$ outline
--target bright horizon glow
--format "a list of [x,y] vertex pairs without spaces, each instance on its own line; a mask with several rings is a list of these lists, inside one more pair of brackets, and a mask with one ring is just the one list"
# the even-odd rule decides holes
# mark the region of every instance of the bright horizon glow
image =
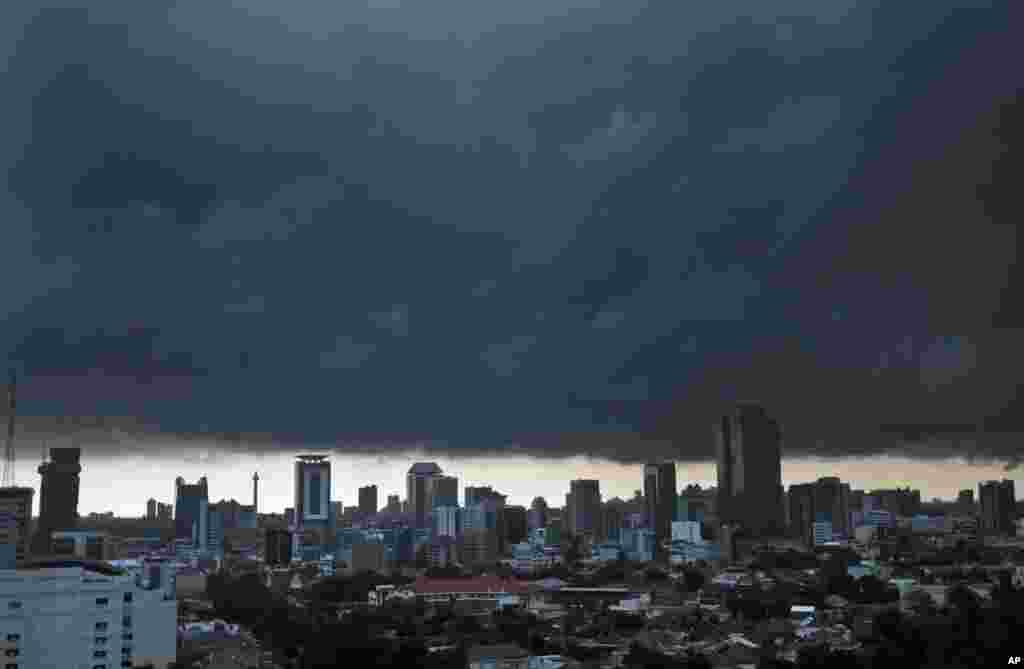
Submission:
[[[281,513],[292,505],[294,456],[311,452],[307,449],[251,454],[231,452],[211,447],[182,450],[174,457],[128,453],[121,457],[91,456],[84,448],[80,484],[79,514],[112,511],[120,517],[141,517],[150,496],[162,503],[173,503],[175,478],[182,475],[189,484],[207,475],[211,502],[234,498],[242,504],[252,504],[252,474],[259,473],[259,512]],[[392,493],[404,497],[406,472],[414,462],[436,462],[446,474],[459,478],[460,505],[466,485],[489,485],[508,496],[508,504],[528,506],[534,497],[543,496],[552,507],[563,507],[570,480],[578,478],[599,479],[603,498],[630,498],[642,485],[642,464],[627,465],[581,456],[562,459],[541,459],[525,455],[460,457],[440,456],[413,450],[381,454],[328,454],[332,467],[332,500],[355,506],[359,487],[376,483],[380,507]],[[953,499],[961,488],[977,491],[979,481],[1009,478],[1024,484],[1020,471],[1006,472],[1001,464],[969,464],[962,459],[933,461],[883,456],[857,459],[832,459],[816,458],[782,459],[783,486],[815,480],[823,476],[838,476],[855,489],[908,487],[921,490],[922,500]],[[677,463],[678,488],[694,483],[707,487],[717,484],[714,462]],[[34,513],[38,513],[39,478],[35,465],[21,460],[17,469],[16,483],[35,488]]]

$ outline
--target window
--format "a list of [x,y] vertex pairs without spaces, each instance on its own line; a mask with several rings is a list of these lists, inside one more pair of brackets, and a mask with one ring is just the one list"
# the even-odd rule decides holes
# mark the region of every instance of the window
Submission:
[[93,652],[93,657],[96,658],[105,658],[107,655],[107,651],[98,650]]
[[130,633],[126,633],[122,634],[122,640],[126,641],[130,641],[133,639],[133,635]]
[[131,617],[124,617],[122,623],[123,627],[126,628],[131,628],[132,624],[132,620]]
[[127,593],[124,593],[124,602],[129,603],[133,601],[133,593],[129,592],[125,592]]
[[17,643],[20,639],[20,634],[16,633],[12,633],[7,635],[7,641]]
[[132,664],[131,660],[126,660],[121,663],[121,667],[127,668],[131,668]]
[[96,601],[96,605],[102,607],[106,606],[110,603],[108,598],[97,598]]
[[14,610],[22,608],[22,602],[16,600],[8,601],[8,608]]
[[105,645],[109,639],[105,636],[96,636],[94,640],[95,644],[98,645]]
[[103,631],[107,629],[109,623],[105,622],[97,622],[95,625],[95,630],[99,631]]

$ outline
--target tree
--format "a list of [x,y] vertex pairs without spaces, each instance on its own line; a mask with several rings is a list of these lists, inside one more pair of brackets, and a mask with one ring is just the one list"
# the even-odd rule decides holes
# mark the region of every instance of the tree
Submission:
[[696,592],[705,586],[706,578],[702,572],[692,569],[686,569],[684,572],[684,578],[683,578],[686,588],[690,592]]

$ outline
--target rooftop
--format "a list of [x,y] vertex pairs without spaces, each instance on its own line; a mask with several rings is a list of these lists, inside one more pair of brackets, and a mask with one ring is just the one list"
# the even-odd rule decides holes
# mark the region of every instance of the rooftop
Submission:
[[409,470],[408,474],[425,475],[441,474],[442,472],[441,468],[436,463],[430,462],[420,462],[412,465]]
[[110,576],[127,574],[124,570],[113,566],[107,562],[81,559],[51,558],[49,559],[44,558],[26,562],[24,569],[45,569],[81,567],[86,570]]

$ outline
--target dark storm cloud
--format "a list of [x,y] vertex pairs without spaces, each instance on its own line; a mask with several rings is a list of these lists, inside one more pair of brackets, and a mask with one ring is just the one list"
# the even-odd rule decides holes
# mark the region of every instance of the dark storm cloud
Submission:
[[1014,456],[1019,450],[1019,329],[1019,282],[1011,186],[1021,127],[1008,103],[1020,89],[1020,51],[1008,33],[1019,11],[1012,3],[908,5],[852,2],[713,3],[569,1],[287,5],[250,0],[242,3],[80,3],[74,8],[3,8],[0,153],[7,180],[0,199],[5,226],[0,252],[0,347],[23,371],[26,430],[78,429],[78,416],[104,417],[87,432],[114,450],[124,434],[144,444],[164,433],[257,449],[304,443],[375,449],[418,443],[470,453],[517,447],[549,455],[587,453],[631,461],[663,454],[694,460],[711,455],[710,419],[736,399],[759,397],[785,425],[787,453],[863,454],[901,448],[920,455]]

